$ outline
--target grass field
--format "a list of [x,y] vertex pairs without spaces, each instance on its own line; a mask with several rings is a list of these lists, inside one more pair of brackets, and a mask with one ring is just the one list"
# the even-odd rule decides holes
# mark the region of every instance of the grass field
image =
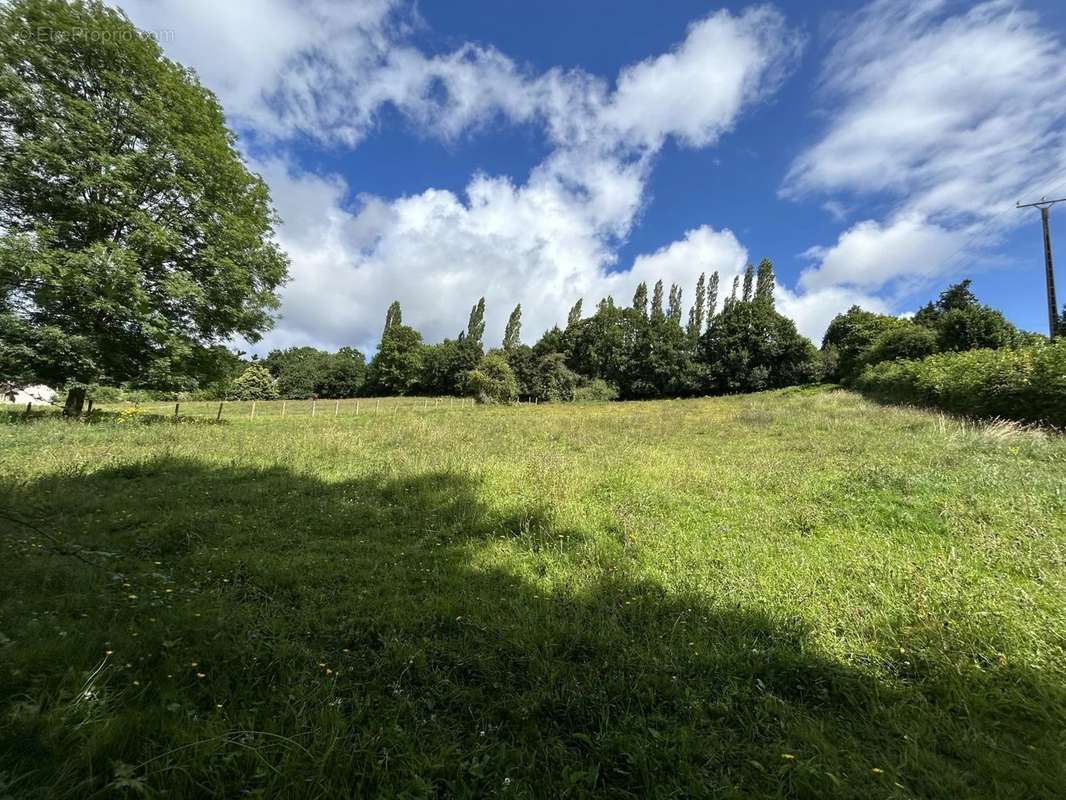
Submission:
[[227,415],[224,421],[145,424],[129,413],[93,425],[7,415],[0,427],[0,508],[32,523],[0,522],[0,797],[566,797],[1053,798],[1066,792],[1066,438],[1000,426],[980,427],[912,410],[875,406],[847,392],[809,390],[673,402],[491,408],[400,407],[393,413]]

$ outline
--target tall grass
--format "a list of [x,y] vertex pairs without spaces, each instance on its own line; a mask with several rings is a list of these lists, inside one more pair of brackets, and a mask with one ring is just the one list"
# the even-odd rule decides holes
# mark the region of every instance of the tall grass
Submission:
[[0,426],[0,548],[0,794],[25,797],[158,796],[389,797],[1057,797],[1066,783],[1066,575],[1065,441],[1039,432],[990,428],[913,410],[879,407],[849,393],[802,390],[708,400],[442,410],[410,408],[374,415],[229,417],[220,424],[141,424],[110,417],[89,425],[46,419]]

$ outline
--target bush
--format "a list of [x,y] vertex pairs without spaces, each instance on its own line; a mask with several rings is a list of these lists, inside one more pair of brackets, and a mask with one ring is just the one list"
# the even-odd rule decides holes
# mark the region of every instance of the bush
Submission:
[[898,359],[915,360],[924,358],[937,352],[938,342],[936,333],[928,328],[905,321],[898,326],[885,331],[880,334],[869,349],[862,357],[865,366]]
[[602,379],[594,379],[575,389],[573,398],[575,402],[603,402],[616,400],[619,395],[618,387]]
[[544,356],[537,365],[532,394],[534,398],[542,402],[567,402],[573,400],[580,377],[566,366],[565,357],[562,353],[551,353]]
[[923,359],[886,362],[868,367],[855,382],[856,388],[884,400],[934,406],[949,412],[979,417],[995,417],[1066,427],[1066,340],[1014,349],[1005,348],[938,354]]
[[120,403],[126,400],[125,393],[123,389],[119,387],[107,386],[91,386],[86,394],[89,399],[93,400],[94,404],[115,404]]
[[254,364],[245,369],[243,373],[234,380],[230,388],[230,399],[237,400],[270,400],[277,399],[279,395],[275,381],[268,370],[262,366]]
[[513,371],[503,355],[498,352],[490,352],[481,358],[476,369],[468,371],[466,375],[465,386],[468,393],[474,396],[479,403],[512,403],[518,396],[518,385]]

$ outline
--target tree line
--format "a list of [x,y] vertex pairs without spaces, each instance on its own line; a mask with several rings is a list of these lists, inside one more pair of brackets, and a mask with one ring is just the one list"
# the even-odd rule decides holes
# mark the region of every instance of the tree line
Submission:
[[[685,315],[683,287],[658,281],[650,291],[646,283],[639,284],[629,305],[621,308],[611,296],[602,299],[588,316],[580,299],[569,310],[565,327],[553,326],[531,345],[522,342],[522,305],[511,311],[500,347],[485,349],[485,298],[473,304],[464,329],[438,343],[427,344],[417,329],[404,323],[399,301],[388,306],[377,352],[363,369],[357,351],[343,350],[335,355],[303,347],[273,352],[234,382],[233,395],[249,399],[254,391],[285,397],[379,395],[468,395],[493,403],[517,400],[564,401],[579,399],[644,399],[759,390],[818,380],[821,372],[818,352],[774,306],[774,267],[768,258],[737,276],[719,308],[720,273],[701,274],[695,286],[694,299]],[[265,389],[267,372],[273,380],[273,389]]]
[[775,310],[773,264],[768,258],[737,277],[719,309],[719,273],[701,274],[687,315],[683,314],[683,287],[656,282],[650,294],[646,283],[639,284],[628,307],[619,307],[610,295],[599,302],[593,314],[585,315],[581,299],[570,308],[565,326],[548,329],[532,346],[522,342],[522,305],[511,311],[499,348],[485,349],[485,298],[472,305],[466,327],[454,337],[429,345],[416,329],[404,323],[398,300],[389,306],[377,351],[367,365],[361,352],[346,347],[332,354],[304,346],[274,352],[249,367],[231,386],[227,396],[246,399],[419,395],[470,395],[487,402],[646,399],[754,391],[826,380],[853,386],[865,369],[885,361],[922,359],[933,354],[1025,346],[1047,341],[1042,335],[1020,331],[999,311],[977,301],[968,279],[949,287],[910,318],[881,314],[854,307],[832,319],[819,350],[797,332],[794,323]]
[[822,349],[824,379],[849,385],[854,383],[866,369],[886,361],[923,359],[934,354],[986,349],[1015,348],[1047,342],[1043,335],[1019,330],[999,311],[980,302],[971,289],[971,281],[967,279],[949,287],[910,318],[874,313],[855,306],[832,320],[823,338]]

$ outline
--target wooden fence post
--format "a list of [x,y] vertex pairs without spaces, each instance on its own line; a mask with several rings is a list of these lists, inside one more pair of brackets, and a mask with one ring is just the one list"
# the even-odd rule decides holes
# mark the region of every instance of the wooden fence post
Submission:
[[253,419],[255,418],[256,402],[257,401],[253,400],[252,403],[250,414],[250,418]]
[[376,413],[380,412],[380,399],[379,397],[376,401],[375,412]]
[[338,399],[336,400],[335,401],[335,412],[334,416],[337,417],[339,413],[339,399]]
[[91,397],[88,401],[88,405],[86,413],[91,414],[93,407],[94,402],[92,398]]
[[216,421],[220,421],[222,416],[223,406],[224,401],[220,401],[216,417]]
[[358,398],[357,399],[355,409],[355,415],[359,415],[359,406],[360,402]]
[[32,401],[31,401],[27,403],[27,404],[25,412],[24,412],[26,417],[29,417],[31,413],[32,405]]
[[312,418],[315,417],[316,411],[316,398],[312,396],[312,400],[311,413]]
[[281,415],[283,419],[286,415],[286,410],[287,400],[283,399],[282,411]]
[[179,414],[180,402],[176,402],[175,405],[174,413],[174,417],[176,420],[179,416]]

